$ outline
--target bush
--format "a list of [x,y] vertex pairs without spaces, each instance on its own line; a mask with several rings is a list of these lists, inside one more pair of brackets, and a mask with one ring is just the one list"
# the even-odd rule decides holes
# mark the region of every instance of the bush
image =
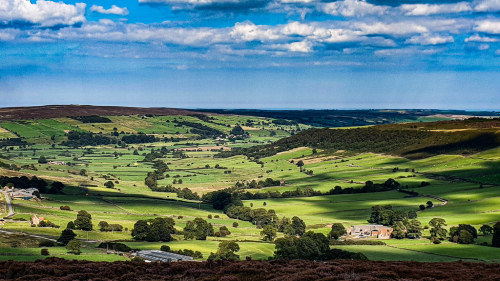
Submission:
[[60,206],[60,210],[65,210],[69,211],[72,209],[70,207],[66,205],[67,206]]
[[45,248],[44,248],[42,249],[41,250],[41,255],[44,256],[49,256],[49,250]]

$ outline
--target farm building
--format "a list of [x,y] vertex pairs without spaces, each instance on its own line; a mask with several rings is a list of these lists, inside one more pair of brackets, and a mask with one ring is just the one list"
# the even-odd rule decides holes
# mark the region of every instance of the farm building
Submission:
[[33,215],[30,219],[30,222],[31,226],[38,226],[41,221],[44,221],[44,217],[38,217],[37,215]]
[[50,161],[46,164],[53,165],[65,165],[67,164],[63,161]]
[[393,229],[389,227],[381,225],[356,225],[349,229],[348,230],[348,235],[355,236],[360,237],[358,238],[367,237],[375,237],[378,239],[388,239],[390,238],[393,231]]
[[158,250],[145,250],[137,252],[137,255],[144,259],[147,262],[165,262],[186,261],[192,261],[193,257],[166,252]]
[[33,194],[39,194],[39,190],[37,188],[33,188],[21,189],[13,188],[8,191],[10,194],[11,198],[16,199],[30,200],[31,199],[37,196]]

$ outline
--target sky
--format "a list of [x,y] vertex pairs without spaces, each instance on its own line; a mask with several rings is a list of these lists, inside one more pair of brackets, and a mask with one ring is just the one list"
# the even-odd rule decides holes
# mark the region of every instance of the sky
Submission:
[[191,108],[353,109],[392,108],[415,108],[489,110],[500,110],[500,0],[441,1],[419,0],[252,0],[70,0],[56,1],[0,0],[0,107],[58,104],[80,104]]

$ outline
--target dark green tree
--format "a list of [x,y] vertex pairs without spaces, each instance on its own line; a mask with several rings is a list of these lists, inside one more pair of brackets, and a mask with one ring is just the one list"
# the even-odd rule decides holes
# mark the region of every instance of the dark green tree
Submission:
[[270,225],[268,225],[264,227],[260,234],[263,238],[264,241],[272,241],[276,238],[277,232],[276,228]]
[[459,231],[458,236],[454,236],[457,237],[457,243],[462,244],[470,244],[474,243],[474,238],[472,234],[468,231],[463,229]]
[[419,239],[422,235],[422,230],[423,228],[419,220],[413,219],[414,220],[410,220],[407,225],[407,238],[414,239]]
[[84,210],[82,210],[78,212],[76,220],[74,222],[76,230],[77,229],[88,231],[91,231],[92,229],[92,218],[90,214],[86,211]]
[[134,227],[131,234],[134,240],[145,240],[148,234],[149,230],[149,226],[147,221],[145,220],[138,220],[134,225]]
[[406,237],[407,229],[405,225],[402,221],[396,221],[393,226],[393,230],[392,234],[391,234],[393,238],[398,239],[403,239]]
[[500,247],[500,222],[496,222],[494,226],[493,225],[493,229],[492,246],[495,247]]
[[239,260],[239,255],[236,254],[240,249],[239,245],[235,242],[233,241],[224,241],[219,244],[218,249],[216,253],[211,253],[207,260]]
[[68,252],[73,254],[78,255],[81,253],[81,248],[82,244],[81,241],[74,239],[70,241],[69,241],[67,245],[66,246],[66,250],[67,248]]
[[343,235],[347,234],[347,232],[344,226],[340,223],[333,223],[329,235],[330,239],[332,239],[336,240],[340,238]]
[[435,237],[441,240],[445,239],[447,235],[447,230],[443,227],[446,226],[446,222],[444,219],[440,218],[434,218],[429,221],[429,224],[431,227],[430,231],[431,237]]
[[76,235],[71,229],[66,229],[64,230],[63,230],[60,236],[57,240],[57,242],[61,243],[62,245],[66,245],[77,236]]
[[47,158],[46,160],[45,156],[41,155],[38,160],[39,165],[40,164],[44,164],[48,163]]
[[482,225],[479,229],[480,232],[484,234],[482,235],[488,235],[492,233],[493,231],[493,227],[490,226],[485,224],[486,225]]

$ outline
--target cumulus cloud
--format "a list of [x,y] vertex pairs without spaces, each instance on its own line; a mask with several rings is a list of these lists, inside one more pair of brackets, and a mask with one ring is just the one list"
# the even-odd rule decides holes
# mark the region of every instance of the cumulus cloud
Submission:
[[469,3],[465,2],[459,2],[461,3],[449,4],[407,4],[401,5],[400,9],[408,16],[425,16],[438,14],[457,13],[472,11],[472,8]]
[[15,39],[17,34],[19,33],[19,31],[15,29],[3,29],[5,30],[0,30],[0,41],[10,41]]
[[453,43],[455,39],[451,36],[432,35],[430,34],[422,34],[424,35],[414,36],[406,40],[405,43],[409,44],[428,45],[437,45],[449,43]]
[[484,20],[476,23],[476,25],[474,28],[475,31],[487,33],[492,34],[500,34],[500,20],[494,21],[496,20]]
[[500,42],[500,39],[496,38],[488,37],[482,37],[477,34],[475,34],[465,39],[465,42]]
[[273,29],[266,26],[258,26],[251,22],[247,21],[242,23],[236,23],[232,29],[230,33],[231,37],[238,41],[260,41],[262,42],[276,40],[282,38],[280,34]]
[[129,12],[127,8],[126,7],[122,8],[115,5],[112,5],[111,8],[107,9],[106,10],[103,6],[93,5],[90,9],[91,11],[103,14],[109,14],[120,15],[124,16],[129,14]]
[[384,6],[378,6],[368,3],[364,0],[346,0],[329,3],[319,4],[318,7],[319,10],[331,15],[341,15],[345,17],[350,17],[370,15],[381,15],[385,13],[388,7]]
[[15,21],[23,21],[44,26],[67,25],[71,25],[83,22],[85,21],[85,3],[77,3],[74,5],[59,2],[39,0],[34,4],[26,0],[0,0],[0,21],[12,22]]
[[428,28],[420,24],[413,22],[396,22],[392,23],[376,22],[370,22],[372,23],[364,22],[354,23],[355,27],[361,30],[363,34],[378,34],[399,35],[403,35],[419,33],[425,33],[429,31]]
[[473,3],[475,4],[474,9],[475,10],[479,12],[493,12],[500,11],[500,0],[477,0]]
[[313,45],[310,41],[304,40],[305,41],[294,42],[286,44],[282,44],[271,46],[278,49],[283,49],[291,52],[302,53],[309,53],[313,51]]

